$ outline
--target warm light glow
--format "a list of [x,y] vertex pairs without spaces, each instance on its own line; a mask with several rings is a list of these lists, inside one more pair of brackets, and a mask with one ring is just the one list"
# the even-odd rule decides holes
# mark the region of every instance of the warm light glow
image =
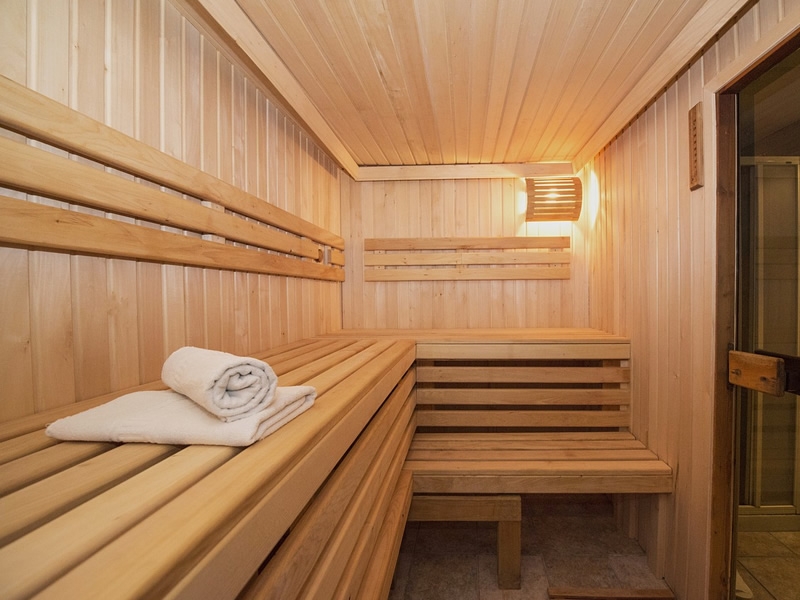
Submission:
[[577,221],[580,216],[583,200],[582,181],[577,177],[563,177],[531,178],[526,179],[527,202],[526,221],[531,222],[552,222]]
[[589,170],[589,182],[587,198],[587,205],[589,217],[589,224],[590,230],[594,228],[600,208],[600,199],[599,180],[594,170]]

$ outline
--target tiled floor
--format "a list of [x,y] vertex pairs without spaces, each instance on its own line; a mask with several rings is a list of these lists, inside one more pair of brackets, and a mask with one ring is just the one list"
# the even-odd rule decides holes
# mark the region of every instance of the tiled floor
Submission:
[[408,523],[399,559],[390,600],[501,600],[510,599],[547,600],[547,586],[573,586],[623,588],[655,588],[667,586],[649,571],[646,558],[641,547],[616,529],[612,507],[607,498],[600,496],[555,498],[551,496],[523,498],[522,547],[522,590],[499,590],[496,581],[496,525],[491,523]]
[[753,593],[754,600],[800,600],[800,532],[740,532],[738,538],[738,571]]

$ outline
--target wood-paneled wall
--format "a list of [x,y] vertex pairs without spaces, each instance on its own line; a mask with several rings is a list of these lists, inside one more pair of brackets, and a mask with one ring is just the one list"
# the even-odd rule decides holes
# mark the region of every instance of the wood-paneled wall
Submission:
[[[355,182],[348,177],[342,177],[342,234],[348,245],[346,280],[343,286],[343,328],[427,328],[588,327],[588,281],[586,250],[588,216],[586,210],[577,223],[525,223],[526,196],[524,179],[437,180],[377,182]],[[520,235],[572,236],[571,279],[556,281],[448,281],[364,282],[363,254],[365,238],[402,237],[498,237]]]
[[714,115],[708,84],[732,63],[756,51],[759,41],[787,20],[797,23],[800,16],[800,3],[795,0],[762,0],[754,5],[598,156],[582,172],[592,202],[599,206],[589,241],[589,325],[631,338],[633,430],[674,468],[677,485],[673,496],[625,501],[620,512],[623,522],[645,547],[652,565],[681,599],[708,598],[709,558],[712,521],[711,491],[714,402],[714,350],[715,346],[717,197],[714,181],[716,133],[714,119],[705,118],[706,187],[689,191],[688,136],[688,109],[703,100],[706,115]]
[[[340,233],[339,169],[274,102],[252,74],[181,12],[181,6],[165,0],[3,0],[0,24],[0,73],[333,232]],[[308,336],[341,328],[340,283],[89,257],[2,247],[0,253],[0,377],[5,383],[0,422],[84,398],[158,379],[164,358],[175,348],[189,344],[246,354]]]

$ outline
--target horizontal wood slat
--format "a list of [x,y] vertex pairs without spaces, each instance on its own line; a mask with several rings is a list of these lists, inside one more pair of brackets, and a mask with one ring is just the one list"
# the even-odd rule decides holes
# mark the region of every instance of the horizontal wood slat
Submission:
[[629,474],[658,476],[672,473],[671,469],[651,453],[650,460],[589,460],[555,461],[546,460],[536,461],[457,460],[449,461],[414,461],[414,475],[424,475],[450,473],[456,475],[462,472],[478,476],[487,475],[524,476],[533,472],[542,475],[557,476],[561,475],[566,476],[582,473],[595,476],[604,475],[612,476]]
[[422,341],[417,344],[417,359],[441,359],[456,360],[479,359],[573,359],[630,359],[630,345],[623,343],[505,343],[473,342],[439,343]]
[[191,201],[78,162],[41,149],[0,137],[0,152],[6,167],[0,173],[0,185],[34,194],[204,234],[212,234],[247,244],[316,260],[320,258],[321,249],[315,242],[279,231]]
[[364,249],[368,251],[391,250],[471,250],[482,249],[486,250],[499,249],[562,249],[570,247],[571,241],[569,236],[540,236],[536,237],[498,237],[494,238],[472,237],[410,238],[373,238],[364,240]]
[[649,460],[653,458],[652,452],[644,448],[634,449],[615,449],[611,448],[579,449],[519,450],[498,449],[486,450],[477,450],[473,448],[457,450],[412,450],[406,459],[416,461],[487,461],[491,460],[504,461],[548,461],[603,460]]
[[479,494],[488,492],[506,494],[522,493],[541,494],[601,493],[608,494],[645,494],[672,493],[674,486],[672,471],[651,472],[650,463],[666,464],[657,460],[649,461],[631,461],[634,468],[631,473],[615,472],[617,462],[609,461],[607,473],[586,473],[576,462],[562,464],[573,469],[565,469],[561,472],[539,473],[538,468],[541,463],[528,463],[528,469],[522,468],[515,472],[470,471],[469,465],[464,473],[452,472],[441,474],[434,472],[418,472],[414,467],[414,493],[450,493]]
[[621,383],[630,381],[630,369],[626,367],[582,367],[564,366],[542,367],[507,366],[464,367],[460,366],[419,366],[417,372],[418,382],[477,383],[571,383],[580,384]]
[[[494,280],[568,279],[570,275],[570,254],[567,250],[570,246],[570,239],[567,235],[546,237],[468,238],[388,238],[364,240],[364,280],[369,282],[465,280],[469,281]],[[510,252],[497,252],[497,250],[518,250]],[[490,250],[487,252],[477,252],[473,250]],[[425,252],[433,249],[440,252]]]
[[512,268],[457,268],[427,269],[365,270],[365,281],[375,282],[380,281],[439,281],[462,280],[467,281],[490,280],[517,280],[540,279],[544,280],[567,279],[571,276],[569,267],[542,267]]
[[79,503],[100,493],[178,451],[179,447],[154,444],[125,444],[24,488],[0,499],[0,514],[4,515],[0,523],[0,544],[5,544],[21,536],[34,527],[67,511]]
[[667,600],[676,598],[670,589],[653,589],[649,588],[631,589],[567,587],[549,587],[547,591],[550,600]]
[[580,428],[625,427],[630,426],[630,413],[626,411],[554,411],[529,410],[525,411],[497,410],[428,410],[418,409],[417,420],[419,426],[476,427],[557,427]]
[[479,521],[483,522],[504,521],[521,521],[521,500],[519,496],[513,495],[449,496],[431,496],[421,495],[413,498],[409,512],[408,521]]
[[[646,449],[645,445],[627,432],[560,432],[514,433],[507,432],[490,434],[463,433],[461,437],[457,433],[442,434],[420,433],[415,437],[411,450],[422,452],[434,450],[451,451],[462,451],[466,449],[477,451],[517,451],[526,452],[544,450],[641,450]],[[623,435],[626,437],[613,437],[613,435]]]
[[119,257],[140,260],[278,275],[335,281],[342,281],[344,277],[342,269],[316,263],[196,238],[81,213],[0,196],[0,242],[24,247],[41,248],[84,254]]
[[300,236],[343,250],[344,246],[343,238],[181,161],[169,155],[4,77],[0,75],[0,125],[22,134],[200,199],[216,203],[228,209]]
[[365,266],[402,266],[447,265],[514,265],[537,264],[557,264],[570,262],[570,253],[561,251],[554,251],[550,252],[490,252],[452,253],[446,252],[430,253],[365,254],[364,261]]
[[526,405],[531,406],[542,405],[546,406],[567,405],[593,405],[624,406],[630,404],[630,395],[628,390],[612,389],[513,389],[481,388],[421,388],[417,390],[417,404],[458,405]]

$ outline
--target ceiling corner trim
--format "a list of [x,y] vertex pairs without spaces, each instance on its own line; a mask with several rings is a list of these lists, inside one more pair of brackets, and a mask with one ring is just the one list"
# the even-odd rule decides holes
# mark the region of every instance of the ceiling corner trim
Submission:
[[662,54],[661,58],[637,83],[625,99],[614,110],[572,160],[576,172],[587,164],[646,107],[695,56],[744,6],[748,4],[749,0],[708,0],[673,40]]
[[254,62],[284,101],[291,107],[302,121],[302,125],[309,129],[323,147],[340,166],[353,178],[357,180],[359,168],[352,156],[296,80],[240,7],[235,0],[196,0]]
[[538,163],[511,163],[436,165],[367,166],[359,166],[357,181],[441,180],[446,179],[491,179],[570,176],[574,174],[571,162],[540,162]]

